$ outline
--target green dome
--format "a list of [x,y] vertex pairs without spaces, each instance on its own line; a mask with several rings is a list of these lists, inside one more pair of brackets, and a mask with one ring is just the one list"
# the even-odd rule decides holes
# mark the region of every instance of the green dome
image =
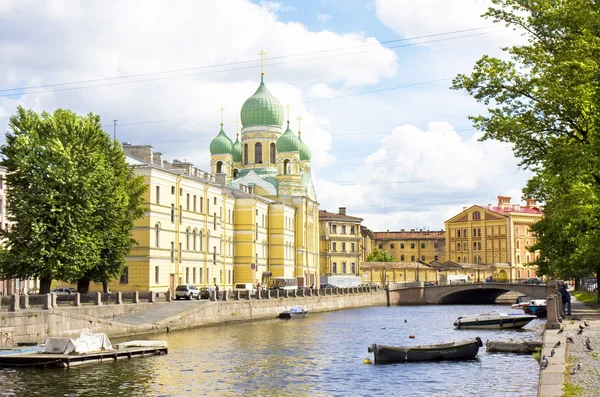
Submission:
[[311,153],[310,149],[302,140],[300,136],[300,132],[299,131],[298,139],[300,143],[299,148],[300,156],[300,160],[303,161],[310,161],[311,157]]
[[221,124],[221,129],[218,135],[211,141],[210,148],[211,155],[232,154],[233,147],[233,143],[229,137],[225,133]]
[[242,160],[242,146],[236,133],[236,140],[233,144],[232,153],[232,157],[233,162],[241,162]]
[[261,83],[256,92],[249,98],[244,103],[241,110],[241,121],[243,127],[260,126],[274,126],[281,127],[283,120],[283,108],[279,100],[270,93],[264,84],[262,74],[261,77]]
[[289,120],[288,125],[286,130],[282,136],[278,138],[276,144],[276,148],[279,153],[292,152],[299,152],[300,142],[297,136],[293,133],[289,127]]

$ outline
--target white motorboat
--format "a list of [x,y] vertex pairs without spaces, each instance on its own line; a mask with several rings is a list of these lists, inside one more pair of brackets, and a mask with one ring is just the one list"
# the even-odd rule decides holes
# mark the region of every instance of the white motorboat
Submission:
[[467,315],[459,317],[454,323],[454,327],[457,329],[516,329],[521,328],[537,317],[533,315],[517,314],[511,314],[496,312],[491,312],[474,315]]

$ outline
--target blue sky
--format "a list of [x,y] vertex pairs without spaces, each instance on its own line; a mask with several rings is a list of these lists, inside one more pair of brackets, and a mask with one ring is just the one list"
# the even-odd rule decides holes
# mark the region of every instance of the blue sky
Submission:
[[[495,142],[478,142],[481,133],[473,129],[467,117],[486,111],[472,99],[448,88],[456,73],[467,73],[482,54],[503,56],[499,48],[522,41],[518,34],[478,17],[490,4],[489,0],[266,1],[231,0],[208,2],[180,1],[168,7],[160,0],[147,1],[141,9],[136,1],[122,1],[114,8],[99,0],[82,2],[27,0],[0,3],[0,99],[0,128],[6,129],[8,119],[19,105],[39,111],[63,108],[99,114],[111,133],[113,119],[118,120],[117,137],[123,141],[151,145],[168,159],[186,159],[208,170],[210,140],[219,132],[220,106],[225,108],[225,131],[235,140],[235,120],[245,99],[252,95],[259,82],[258,51],[266,50],[265,81],[270,91],[285,105],[290,103],[294,130],[297,116],[303,117],[302,138],[311,147],[313,172],[320,207],[332,211],[344,205],[352,215],[363,217],[367,226],[375,230],[422,228],[437,229],[466,205],[495,203],[498,195],[510,195],[518,203],[527,174],[520,170],[508,146]],[[47,87],[55,83],[94,81]],[[26,86],[26,91],[5,90]]]

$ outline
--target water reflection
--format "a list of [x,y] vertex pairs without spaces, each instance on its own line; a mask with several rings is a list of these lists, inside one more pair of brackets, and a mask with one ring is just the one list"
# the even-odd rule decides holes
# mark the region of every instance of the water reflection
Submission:
[[[452,323],[460,315],[478,313],[498,309],[498,306],[413,306],[409,307],[375,307],[314,314],[302,319],[265,321],[217,326],[152,336],[153,339],[168,339],[170,353],[165,356],[55,371],[27,370],[0,370],[1,395],[56,396],[235,396],[239,395],[260,396],[436,395],[445,396],[472,395],[535,396],[537,386],[537,363],[529,356],[490,354],[481,349],[478,360],[466,362],[414,363],[378,366],[363,364],[363,359],[372,356],[365,351],[371,343],[398,345],[426,344],[473,338],[478,335],[484,340],[507,340],[511,338],[534,338],[540,330],[541,321],[536,320],[524,331],[509,330],[495,331],[453,330]],[[407,338],[412,333],[416,339]]]

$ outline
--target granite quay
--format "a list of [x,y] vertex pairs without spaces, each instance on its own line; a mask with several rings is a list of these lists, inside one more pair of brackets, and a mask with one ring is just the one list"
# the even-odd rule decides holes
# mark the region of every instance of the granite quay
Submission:
[[[133,303],[136,293],[93,294],[93,299],[86,295],[84,299],[78,294],[67,298],[53,294],[39,296],[42,303],[30,304],[27,309],[22,303],[28,299],[19,299],[19,295],[4,297],[0,313],[0,340],[3,345],[10,345],[20,343],[42,343],[47,336],[77,336],[81,329],[89,329],[93,332],[102,332],[112,337],[127,336],[175,330],[214,324],[275,318],[279,313],[293,306],[303,306],[311,312],[317,312],[368,306],[381,306],[387,303],[385,291],[374,287],[318,289],[305,291],[263,291],[258,295],[242,294],[239,290],[234,293],[224,292],[217,297],[213,295],[211,300],[198,300],[175,302],[170,300],[170,294],[162,294],[158,297],[154,294],[139,294],[140,303]],[[30,302],[37,301],[38,296],[28,297]],[[123,299],[123,294],[131,299]]]

